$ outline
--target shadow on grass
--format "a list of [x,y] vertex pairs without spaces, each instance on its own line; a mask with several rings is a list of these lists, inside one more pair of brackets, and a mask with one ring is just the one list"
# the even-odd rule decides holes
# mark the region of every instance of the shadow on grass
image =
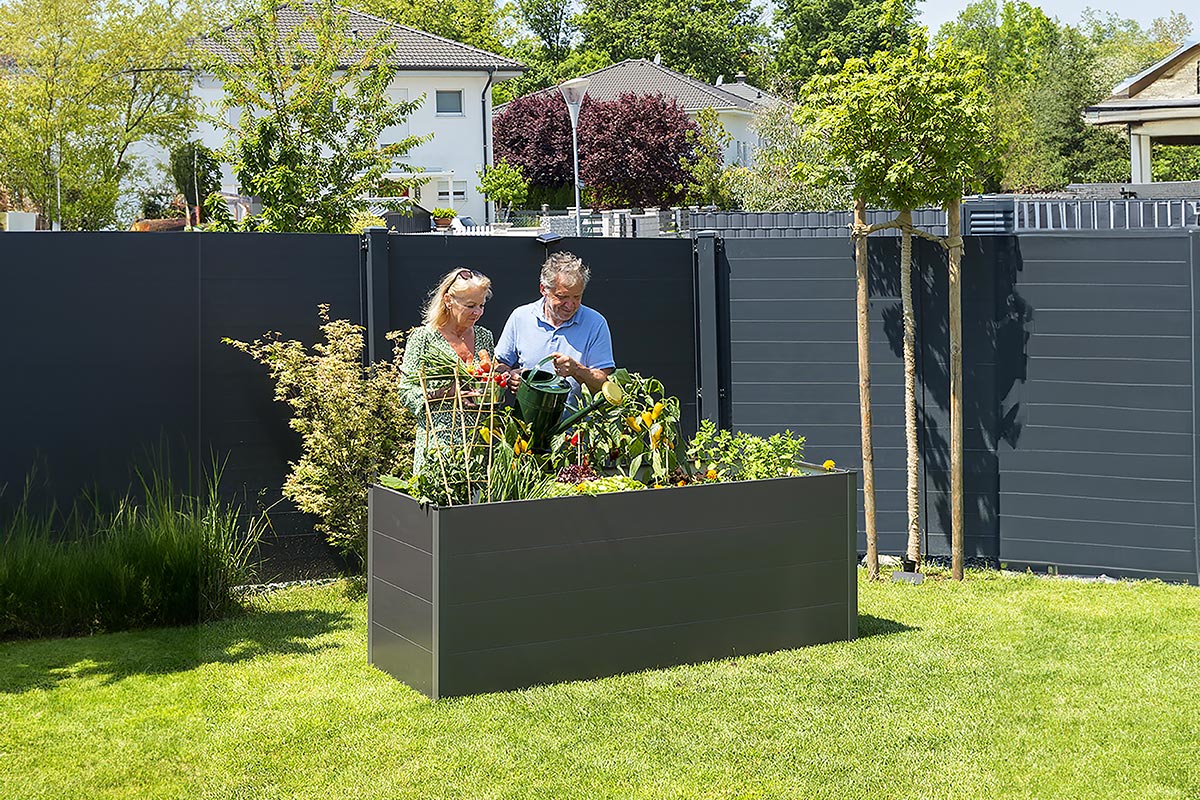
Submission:
[[69,679],[97,679],[103,686],[133,675],[159,675],[183,672],[208,664],[230,664],[270,655],[305,655],[337,647],[337,642],[313,642],[315,637],[349,628],[354,623],[349,614],[310,610],[289,610],[285,611],[252,612],[202,626],[115,633],[80,638],[20,641],[0,644],[0,693],[19,693],[35,689],[52,689]]
[[876,617],[872,615],[859,613],[858,618],[858,638],[864,638],[873,636],[890,635],[920,630],[920,628],[903,624],[894,620]]

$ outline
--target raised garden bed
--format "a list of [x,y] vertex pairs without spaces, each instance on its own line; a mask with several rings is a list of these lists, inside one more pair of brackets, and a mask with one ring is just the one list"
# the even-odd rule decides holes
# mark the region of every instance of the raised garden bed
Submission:
[[855,638],[857,631],[855,472],[835,471],[814,475],[585,496],[446,507],[427,506],[398,491],[373,485],[369,497],[368,614],[370,663],[433,699],[622,673]]

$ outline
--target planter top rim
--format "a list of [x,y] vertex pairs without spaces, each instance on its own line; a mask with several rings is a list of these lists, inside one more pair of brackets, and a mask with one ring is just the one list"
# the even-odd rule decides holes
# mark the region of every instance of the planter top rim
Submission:
[[750,484],[759,484],[777,481],[805,480],[833,475],[852,474],[856,471],[837,468],[827,471],[823,466],[797,461],[797,465],[817,470],[817,474],[807,475],[793,475],[747,481],[726,481],[707,483],[690,484],[683,486],[665,485],[658,489],[633,490],[605,493],[598,495],[581,494],[514,500],[503,500],[446,506],[422,502],[402,491],[376,483],[369,484],[371,489],[380,489],[398,494],[418,502],[422,507],[441,510],[465,507],[495,506],[522,503],[568,500],[574,500],[587,497],[598,497],[610,494],[617,495],[639,494],[646,491],[656,492],[674,490],[717,490],[723,487]]

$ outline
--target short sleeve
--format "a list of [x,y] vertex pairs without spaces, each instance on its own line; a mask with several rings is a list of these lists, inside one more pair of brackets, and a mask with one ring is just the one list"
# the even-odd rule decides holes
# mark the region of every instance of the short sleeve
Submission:
[[518,309],[510,315],[495,346],[494,356],[496,360],[511,367],[520,367],[520,355],[517,347],[516,334]]
[[420,417],[423,412],[425,401],[419,378],[422,362],[428,342],[427,329],[423,327],[412,330],[404,344],[404,354],[401,371],[400,392],[401,401],[415,415]]
[[595,334],[588,344],[588,348],[582,360],[587,367],[594,369],[611,369],[615,367],[610,330],[606,319],[599,315],[599,322]]

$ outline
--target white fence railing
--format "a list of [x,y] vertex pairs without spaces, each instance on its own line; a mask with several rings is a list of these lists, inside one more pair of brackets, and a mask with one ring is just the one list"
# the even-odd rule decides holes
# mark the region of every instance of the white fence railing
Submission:
[[1111,199],[1103,200],[1063,199],[1014,199],[1014,223],[1016,232],[1091,230],[1136,230],[1183,228],[1200,225],[1200,200]]

